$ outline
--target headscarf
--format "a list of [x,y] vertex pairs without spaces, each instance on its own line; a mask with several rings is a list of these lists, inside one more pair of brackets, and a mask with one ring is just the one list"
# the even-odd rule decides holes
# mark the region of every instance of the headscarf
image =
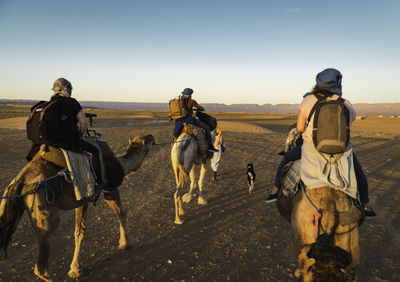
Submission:
[[191,88],[185,88],[182,92],[181,94],[184,95],[192,95],[193,91]]
[[72,84],[67,80],[63,78],[58,78],[53,84],[53,88],[50,90],[53,90],[55,94],[59,94],[63,96],[69,98],[71,95],[72,89]]
[[216,138],[215,147],[218,148],[219,148],[222,142],[222,134],[221,130],[217,125],[216,130]]
[[321,89],[323,89],[335,94],[342,95],[342,88],[341,84],[342,78],[342,74],[337,70],[332,68],[328,68],[324,70],[317,74],[316,79],[317,87]]

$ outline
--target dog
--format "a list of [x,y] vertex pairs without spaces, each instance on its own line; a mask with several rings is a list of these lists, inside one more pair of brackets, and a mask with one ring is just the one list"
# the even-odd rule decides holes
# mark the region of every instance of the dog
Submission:
[[248,185],[249,193],[252,193],[253,189],[254,191],[254,186],[256,178],[256,175],[254,171],[253,165],[252,163],[248,163],[247,168],[247,175]]

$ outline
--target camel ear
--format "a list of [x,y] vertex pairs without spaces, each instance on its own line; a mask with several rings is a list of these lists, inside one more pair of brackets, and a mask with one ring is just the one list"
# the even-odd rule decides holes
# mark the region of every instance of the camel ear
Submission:
[[129,138],[128,142],[130,145],[133,141],[133,139]]

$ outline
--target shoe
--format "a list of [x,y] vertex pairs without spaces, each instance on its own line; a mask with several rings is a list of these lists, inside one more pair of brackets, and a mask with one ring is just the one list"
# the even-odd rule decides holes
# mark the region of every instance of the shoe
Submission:
[[212,146],[211,145],[208,149],[208,151],[213,152],[217,152],[219,151]]
[[286,152],[282,151],[277,154],[279,155],[285,155],[285,153]]
[[365,207],[364,210],[365,217],[372,218],[376,217],[377,216],[375,212],[372,207]]
[[269,194],[269,195],[266,201],[264,202],[267,203],[271,203],[276,201],[277,199],[277,197],[278,193],[273,193],[275,194]]

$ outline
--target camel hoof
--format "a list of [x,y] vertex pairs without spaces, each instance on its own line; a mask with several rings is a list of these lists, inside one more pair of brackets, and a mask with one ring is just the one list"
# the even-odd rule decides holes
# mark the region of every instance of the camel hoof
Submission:
[[38,278],[39,278],[47,282],[52,282],[52,280],[50,279],[48,274],[47,273],[43,274],[42,275],[35,264],[34,273]]
[[129,248],[131,246],[129,244],[125,242],[126,243],[120,243],[118,247],[118,250],[125,250]]
[[301,270],[297,268],[298,269],[296,269],[294,274],[296,278],[301,278],[302,276]]
[[175,224],[178,224],[179,225],[184,223],[184,221],[180,219],[175,219]]
[[187,193],[186,193],[182,196],[182,200],[184,203],[188,203],[190,202],[192,198],[191,194]]
[[80,277],[80,273],[78,269],[78,271],[76,270],[72,270],[72,269],[68,272],[68,276],[73,279],[78,279]]
[[203,205],[209,204],[208,203],[208,201],[202,197],[200,195],[198,199],[198,204]]

